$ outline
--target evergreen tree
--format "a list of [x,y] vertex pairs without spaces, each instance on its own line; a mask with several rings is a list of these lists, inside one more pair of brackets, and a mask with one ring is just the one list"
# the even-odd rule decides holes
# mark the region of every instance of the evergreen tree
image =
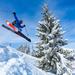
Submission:
[[[71,70],[67,68],[69,63],[62,62],[62,59],[65,59],[64,58],[63,55],[60,54],[61,50],[60,52],[62,46],[67,45],[66,39],[65,41],[63,38],[63,33],[65,32],[63,32],[59,22],[59,20],[58,20],[53,16],[52,15],[50,12],[49,14],[48,7],[46,4],[43,8],[42,16],[43,14],[41,21],[39,21],[39,24],[37,28],[38,34],[37,35],[39,38],[39,42],[37,43],[37,47],[38,51],[37,49],[36,54],[35,56],[42,59],[41,60],[39,63],[39,66],[38,67],[48,72],[49,71],[50,73],[50,71],[58,75],[63,75],[63,73],[67,72],[67,75],[71,75]],[[60,64],[65,64],[66,66],[62,65]],[[63,58],[61,59],[62,56]],[[60,70],[60,74],[59,72]],[[67,59],[66,60],[67,62]]]
[[22,44],[17,50],[27,54],[30,54],[30,49],[28,45],[26,44]]

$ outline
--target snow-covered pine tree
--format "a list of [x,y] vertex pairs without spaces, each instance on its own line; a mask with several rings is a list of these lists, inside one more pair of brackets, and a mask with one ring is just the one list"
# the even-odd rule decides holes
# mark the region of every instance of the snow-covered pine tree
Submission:
[[27,54],[30,54],[30,47],[26,44],[21,44],[23,45],[19,45],[21,46],[17,48],[17,50]]
[[59,52],[64,55],[65,58],[71,61],[74,61],[75,57],[75,50],[67,48],[61,48]]
[[37,28],[38,34],[37,35],[39,38],[39,42],[37,43],[37,47],[38,51],[37,49],[36,54],[35,56],[42,59],[41,60],[39,63],[39,66],[38,67],[48,72],[50,72],[50,71],[58,75],[64,75],[62,74],[67,73],[67,75],[71,75],[71,71],[68,67],[67,69],[68,66],[66,66],[70,64],[69,63],[64,63],[67,61],[68,62],[67,59],[63,61],[61,60],[66,58],[64,58],[62,53],[61,55],[60,52],[61,47],[67,44],[66,40],[63,39],[63,33],[65,32],[63,32],[59,22],[59,20],[57,20],[54,16],[53,17],[51,13],[49,13],[47,4],[45,4],[43,8],[43,13],[42,11],[43,18],[42,18],[40,22],[39,20],[39,24]]

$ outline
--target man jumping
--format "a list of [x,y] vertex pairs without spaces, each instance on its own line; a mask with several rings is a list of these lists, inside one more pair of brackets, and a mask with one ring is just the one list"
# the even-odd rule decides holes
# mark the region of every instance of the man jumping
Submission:
[[15,12],[13,12],[13,13],[15,20],[11,23],[16,27],[17,27],[21,32],[23,27],[24,29],[25,25],[23,25],[23,21],[18,19],[18,17],[17,17]]

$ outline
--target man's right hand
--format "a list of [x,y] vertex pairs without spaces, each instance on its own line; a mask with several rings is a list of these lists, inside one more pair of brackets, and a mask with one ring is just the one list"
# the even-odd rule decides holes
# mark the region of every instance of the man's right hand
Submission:
[[16,15],[16,12],[13,12],[14,15]]

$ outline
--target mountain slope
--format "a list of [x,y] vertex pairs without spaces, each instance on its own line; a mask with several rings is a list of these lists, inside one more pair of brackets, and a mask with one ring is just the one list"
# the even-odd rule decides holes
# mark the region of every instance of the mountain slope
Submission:
[[37,65],[37,61],[40,60],[36,58],[26,54],[24,54],[16,50],[15,49],[8,46],[7,47],[3,46],[0,46],[0,74],[3,75],[54,75],[51,73],[47,73],[37,68],[36,69],[35,62]]

